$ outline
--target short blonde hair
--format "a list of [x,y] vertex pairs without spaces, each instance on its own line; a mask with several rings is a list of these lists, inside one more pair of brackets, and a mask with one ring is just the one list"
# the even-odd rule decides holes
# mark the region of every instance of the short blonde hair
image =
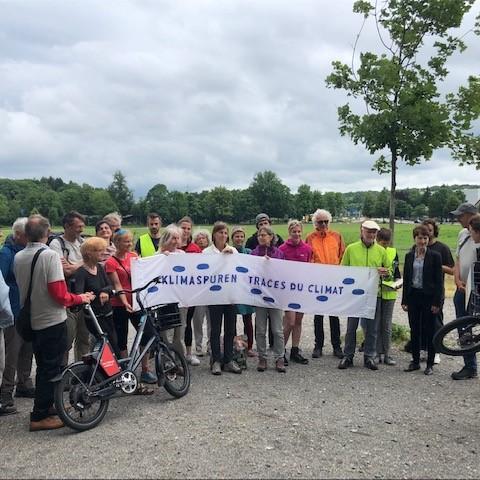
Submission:
[[290,233],[290,230],[296,227],[300,227],[303,231],[303,225],[299,220],[295,219],[290,219],[287,225],[288,232],[289,231]]
[[97,237],[90,237],[85,240],[82,244],[80,248],[81,253],[84,261],[89,261],[95,251],[105,250],[107,246],[107,242],[103,238]]

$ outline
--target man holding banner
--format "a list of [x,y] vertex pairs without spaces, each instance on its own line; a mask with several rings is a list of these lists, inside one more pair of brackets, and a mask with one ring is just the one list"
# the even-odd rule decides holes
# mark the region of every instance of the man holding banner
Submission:
[[[341,264],[345,266],[353,266],[376,267],[380,276],[386,277],[389,273],[388,266],[388,260],[386,250],[376,242],[376,237],[377,231],[381,229],[376,222],[368,219],[361,224],[361,237],[359,241],[351,244],[346,248]],[[356,331],[358,327],[359,320],[361,320],[365,334],[364,357],[364,366],[371,370],[378,370],[378,366],[375,362],[377,331],[375,319],[375,314],[369,318],[361,317],[348,317],[347,324],[347,330],[345,338],[344,358],[340,361],[338,369],[346,369],[353,366],[353,359],[356,347]],[[381,297],[377,297],[377,309],[379,301],[381,301]]]

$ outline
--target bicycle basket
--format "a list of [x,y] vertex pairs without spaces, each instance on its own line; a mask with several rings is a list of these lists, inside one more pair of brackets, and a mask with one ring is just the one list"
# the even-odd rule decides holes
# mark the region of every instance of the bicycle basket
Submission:
[[151,318],[155,327],[159,331],[163,331],[171,329],[177,327],[181,326],[181,322],[179,310],[177,302],[170,304],[160,305],[151,309],[150,312]]

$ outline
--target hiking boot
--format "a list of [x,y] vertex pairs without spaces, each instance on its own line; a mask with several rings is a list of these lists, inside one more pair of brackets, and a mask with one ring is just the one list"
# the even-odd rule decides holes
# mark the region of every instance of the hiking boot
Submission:
[[15,406],[11,405],[0,404],[0,416],[4,416],[13,414],[17,413],[17,410]]
[[344,357],[343,351],[342,351],[341,347],[334,347],[333,350],[333,355],[338,358],[341,359]]
[[462,380],[474,378],[477,378],[477,371],[466,367],[463,367],[460,371],[451,373],[451,378],[454,380]]
[[318,358],[322,357],[323,353],[322,352],[322,348],[315,348],[312,353],[312,358]]
[[64,427],[64,424],[61,419],[57,416],[50,416],[38,421],[31,421],[29,430],[32,432],[34,431],[49,430],[58,429]]
[[[290,355],[290,359],[292,362],[301,364],[305,365],[309,363],[308,359],[305,358],[300,352],[298,348],[292,347]],[[286,364],[284,361],[285,366],[288,366],[288,361]]]
[[214,362],[211,367],[211,373],[214,375],[220,375],[222,374],[220,362]]
[[257,371],[262,372],[264,372],[267,368],[267,360],[264,358],[259,358],[257,367]]
[[378,367],[374,359],[370,357],[366,357],[364,360],[364,367],[373,371],[378,370]]
[[240,367],[237,363],[237,362],[232,360],[224,365],[224,370],[225,372],[229,372],[237,374],[241,374],[242,373],[242,369]]
[[275,369],[276,367],[277,372],[284,373],[286,372],[286,369],[284,363],[283,358],[281,358],[276,360]]
[[419,363],[416,363],[412,361],[412,363],[411,361],[406,369],[404,369],[404,372],[410,372],[415,371],[420,369],[420,367]]
[[353,359],[352,359],[348,357],[344,357],[340,362],[338,366],[338,369],[345,369],[349,368],[353,366]]

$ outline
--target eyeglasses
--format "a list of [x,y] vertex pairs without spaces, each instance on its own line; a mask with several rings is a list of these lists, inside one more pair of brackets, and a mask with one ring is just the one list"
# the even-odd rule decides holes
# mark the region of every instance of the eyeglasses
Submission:
[[323,225],[328,225],[329,221],[330,220],[318,220],[316,221],[315,222],[315,223],[320,225],[325,224]]

